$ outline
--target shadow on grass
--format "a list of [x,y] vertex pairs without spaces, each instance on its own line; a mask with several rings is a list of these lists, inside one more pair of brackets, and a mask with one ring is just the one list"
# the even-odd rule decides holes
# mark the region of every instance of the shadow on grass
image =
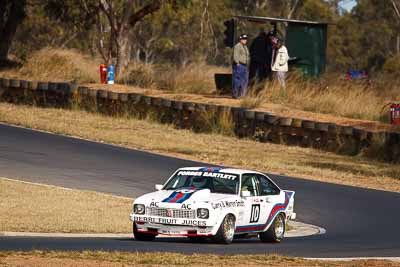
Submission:
[[22,64],[20,62],[9,60],[1,60],[0,63],[0,71],[2,71],[14,69],[22,67]]
[[346,172],[353,174],[371,176],[376,175],[376,171],[370,170],[360,169],[359,167],[340,163],[329,162],[318,162],[308,161],[303,163],[306,166],[310,166],[315,168],[329,170],[333,171]]

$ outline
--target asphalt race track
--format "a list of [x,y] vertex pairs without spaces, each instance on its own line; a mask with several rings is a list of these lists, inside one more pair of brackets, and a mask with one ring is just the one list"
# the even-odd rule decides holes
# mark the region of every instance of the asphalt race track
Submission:
[[[265,244],[253,239],[236,241],[230,245],[223,245],[208,243],[203,244],[191,243],[185,239],[161,239],[151,242],[141,242],[131,239],[81,238],[30,238],[0,237],[0,250],[20,250],[43,249],[78,250],[164,251],[190,253],[223,253],[227,254],[246,253],[275,253],[305,257],[400,257],[400,194],[384,192],[310,181],[281,176],[272,176],[282,189],[296,190],[295,210],[299,221],[320,226],[327,230],[327,234],[317,236],[285,239],[282,244]],[[155,183],[161,183],[178,167],[204,164],[132,150],[29,130],[0,124],[0,176],[35,182],[45,183],[74,188],[87,189],[134,197],[142,193],[152,191]]]

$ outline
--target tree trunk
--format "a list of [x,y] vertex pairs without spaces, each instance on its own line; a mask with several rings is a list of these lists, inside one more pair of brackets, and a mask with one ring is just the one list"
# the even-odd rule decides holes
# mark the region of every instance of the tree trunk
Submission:
[[131,55],[131,47],[130,36],[129,32],[123,32],[117,36],[116,37],[117,46],[116,71],[116,75],[117,77],[121,75],[126,69],[130,61]]
[[[132,33],[131,29],[135,27],[136,23],[142,20],[146,16],[159,10],[162,4],[166,0],[153,0],[149,3],[138,10],[132,13],[132,10],[134,6],[134,0],[128,0],[124,1],[122,14],[117,14],[114,6],[112,5],[113,1],[99,0],[99,10],[105,14],[109,23],[111,28],[111,32],[109,41],[110,47],[109,51],[116,53],[115,57],[116,57],[115,67],[116,69],[115,73],[117,77],[121,75],[124,72],[130,61],[132,44],[133,40],[130,38]],[[113,45],[115,45],[115,50],[113,49]]]
[[[13,0],[8,13],[6,9],[6,5],[3,6],[5,9],[1,11],[3,17],[7,15],[7,19],[0,27],[0,61],[3,61],[7,60],[12,41],[17,29],[18,25],[24,20],[25,14],[26,0],[19,0],[14,2]],[[7,2],[4,0],[3,1]]]

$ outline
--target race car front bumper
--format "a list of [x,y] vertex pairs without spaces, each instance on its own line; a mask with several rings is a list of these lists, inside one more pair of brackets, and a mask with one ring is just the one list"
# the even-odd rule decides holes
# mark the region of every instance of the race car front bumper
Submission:
[[170,218],[158,217],[140,216],[131,214],[131,219],[136,225],[137,231],[145,233],[149,233],[158,235],[177,236],[211,236],[215,234],[215,227],[209,224],[208,220],[196,220],[184,219]]

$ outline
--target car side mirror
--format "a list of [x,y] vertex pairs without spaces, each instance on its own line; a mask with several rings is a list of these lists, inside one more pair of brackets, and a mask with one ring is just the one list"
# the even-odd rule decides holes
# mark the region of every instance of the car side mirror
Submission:
[[242,191],[241,195],[243,196],[241,197],[250,197],[251,195],[250,191]]
[[157,191],[161,191],[163,187],[164,186],[160,184],[156,184],[155,187],[155,188]]

